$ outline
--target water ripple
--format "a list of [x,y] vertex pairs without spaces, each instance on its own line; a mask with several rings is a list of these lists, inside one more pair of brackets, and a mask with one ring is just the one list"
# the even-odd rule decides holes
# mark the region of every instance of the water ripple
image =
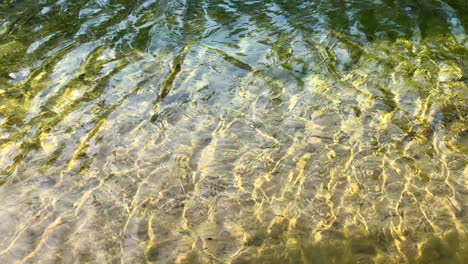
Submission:
[[468,9],[463,0],[406,1],[401,0],[317,1],[158,0],[136,1],[109,0],[67,1],[0,0],[0,215],[0,262],[5,263],[430,263],[467,263],[467,230],[468,76]]

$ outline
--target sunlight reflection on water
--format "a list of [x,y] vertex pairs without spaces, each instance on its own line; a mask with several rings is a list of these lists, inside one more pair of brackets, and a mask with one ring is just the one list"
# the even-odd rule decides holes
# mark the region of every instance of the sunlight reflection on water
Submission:
[[317,1],[153,0],[147,1],[52,1],[0,0],[0,201],[0,263],[402,263],[466,263],[468,258],[466,231],[468,220],[467,157],[468,149],[468,66],[468,8],[462,0],[402,1]]

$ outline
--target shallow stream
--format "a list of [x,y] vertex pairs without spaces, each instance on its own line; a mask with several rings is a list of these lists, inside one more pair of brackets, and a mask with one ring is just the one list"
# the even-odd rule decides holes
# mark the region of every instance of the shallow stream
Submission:
[[420,263],[468,263],[468,11],[467,0],[251,0],[0,0],[0,263]]

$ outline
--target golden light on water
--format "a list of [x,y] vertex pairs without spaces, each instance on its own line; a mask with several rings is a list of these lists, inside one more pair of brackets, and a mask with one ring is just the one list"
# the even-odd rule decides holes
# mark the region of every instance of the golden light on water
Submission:
[[0,2],[0,208],[0,263],[468,263],[468,183],[468,86],[468,37],[468,10],[461,0],[431,1],[226,1],[8,1]]

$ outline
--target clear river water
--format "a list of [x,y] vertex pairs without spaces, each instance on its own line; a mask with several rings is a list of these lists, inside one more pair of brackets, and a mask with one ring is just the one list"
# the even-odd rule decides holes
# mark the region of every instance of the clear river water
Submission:
[[324,263],[468,263],[468,0],[49,0],[0,0],[0,263],[180,263]]

